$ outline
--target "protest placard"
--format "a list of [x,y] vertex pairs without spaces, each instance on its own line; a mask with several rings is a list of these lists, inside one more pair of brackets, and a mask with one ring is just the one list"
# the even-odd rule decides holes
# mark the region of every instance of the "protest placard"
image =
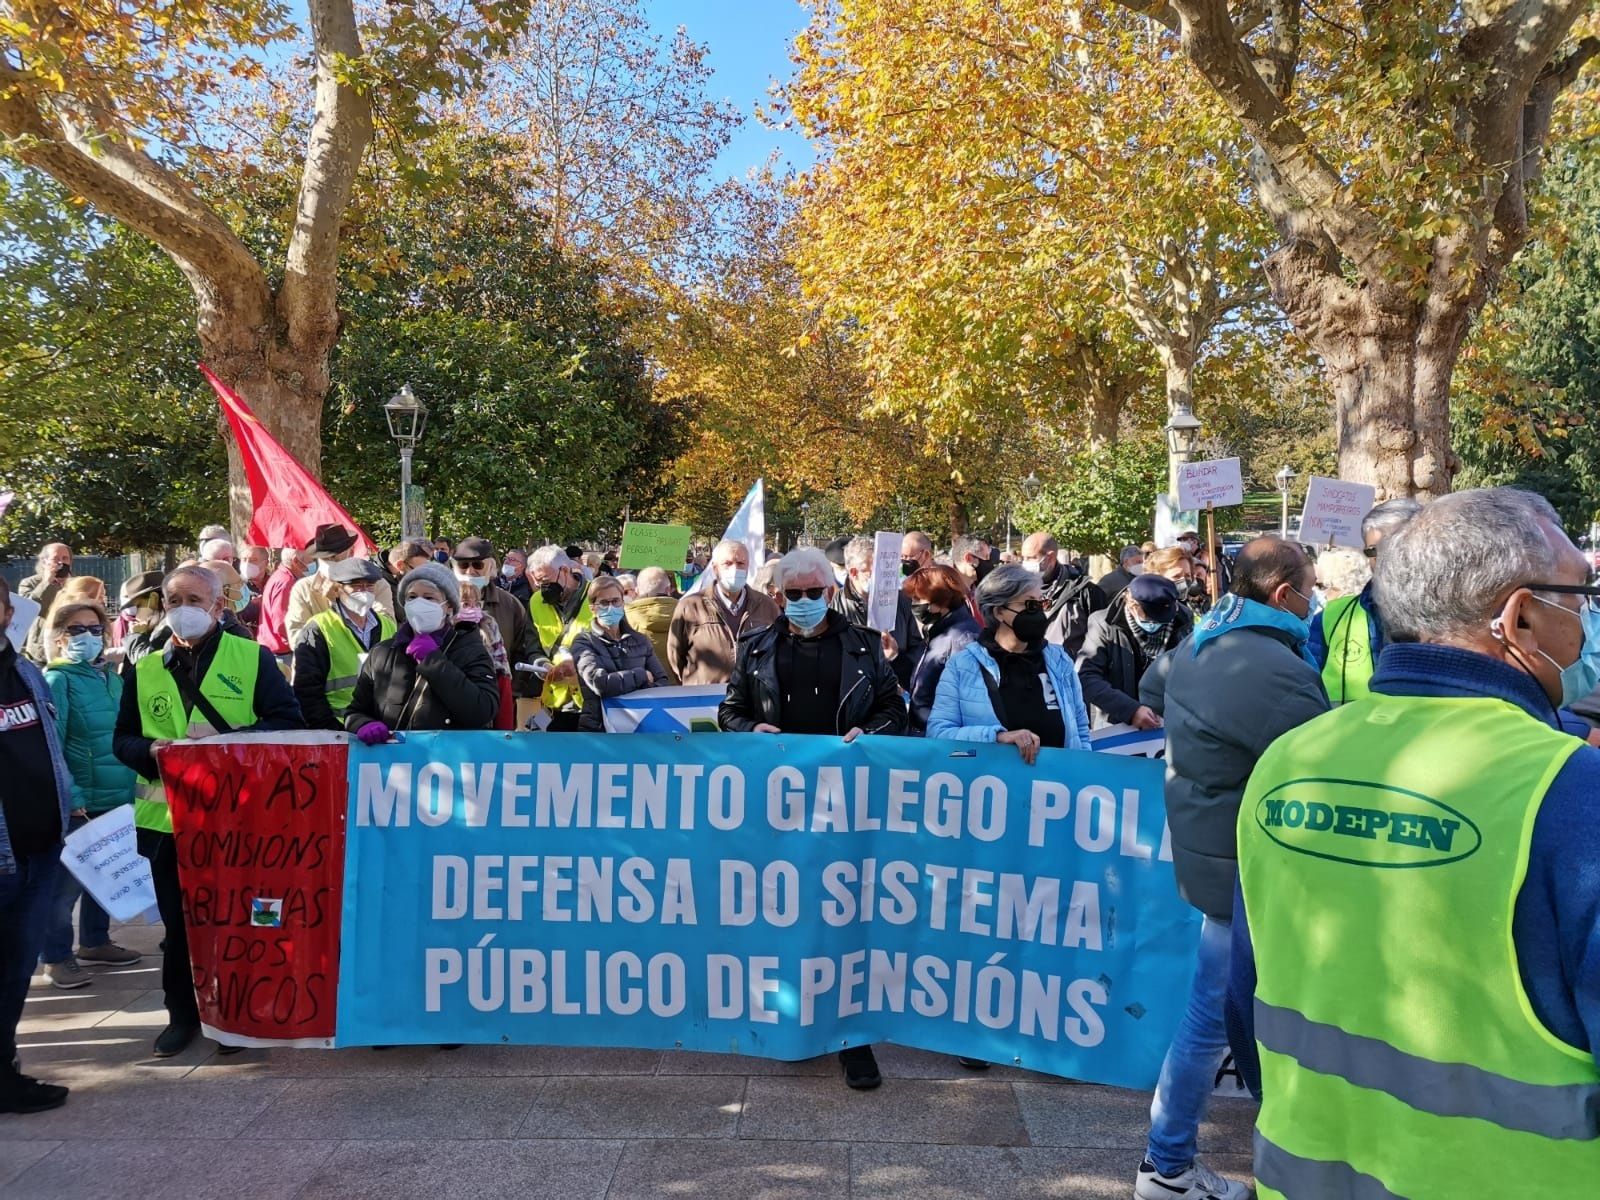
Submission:
[[134,921],[157,906],[150,864],[137,850],[133,805],[126,804],[98,816],[65,836],[61,861],[94,900],[117,921]]
[[4,631],[16,651],[21,652],[34,621],[38,619],[41,609],[38,602],[13,590],[10,593],[10,604],[12,608],[12,619]]
[[872,580],[868,614],[868,627],[879,632],[893,633],[896,623],[902,578],[901,571],[901,551],[904,538],[903,533],[879,531],[875,534]]
[[1362,548],[1364,544],[1360,529],[1361,519],[1374,507],[1376,489],[1372,486],[1312,475],[1309,483],[1300,528],[1300,541],[1316,547],[1339,546]]
[[651,524],[639,522],[629,522],[624,525],[623,538],[619,553],[619,569],[632,570],[653,566],[675,571],[682,569],[693,532],[689,526]]
[[1185,510],[1201,510],[1209,507],[1226,507],[1244,504],[1244,496],[1240,461],[1237,457],[1199,462],[1186,463],[1179,466],[1177,474],[1179,507]]
[[[1174,887],[1160,764],[1131,757],[1048,750],[1029,768],[1010,747],[879,737],[856,740],[785,735],[545,735],[536,741],[499,733],[410,733],[403,744],[322,746],[314,789],[291,785],[314,829],[333,811],[345,840],[316,838],[293,853],[265,833],[222,845],[239,806],[266,817],[285,748],[234,737],[174,745],[162,754],[188,901],[208,921],[190,933],[206,1030],[236,1044],[261,1035],[247,1000],[276,994],[296,1017],[315,999],[319,1032],[334,1022],[334,1045],[454,1043],[619,1046],[736,1052],[789,1060],[883,1040],[1134,1088],[1152,1085],[1186,999],[1199,927]],[[290,856],[295,879],[261,880],[260,866]],[[220,952],[231,973],[221,990],[199,968]],[[332,977],[339,981],[333,1013],[324,1005]],[[304,941],[323,947],[320,959],[302,956]]]

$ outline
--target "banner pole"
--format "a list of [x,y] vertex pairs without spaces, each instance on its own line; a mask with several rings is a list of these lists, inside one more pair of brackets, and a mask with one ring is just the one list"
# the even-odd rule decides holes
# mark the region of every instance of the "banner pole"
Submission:
[[1208,558],[1210,569],[1208,581],[1208,590],[1213,607],[1220,599],[1219,587],[1221,574],[1219,564],[1215,525],[1215,503],[1207,501],[1207,538]]

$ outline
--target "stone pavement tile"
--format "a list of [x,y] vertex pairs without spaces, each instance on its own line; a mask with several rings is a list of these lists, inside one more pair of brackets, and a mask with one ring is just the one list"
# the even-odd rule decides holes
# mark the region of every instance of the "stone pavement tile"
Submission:
[[529,1046],[478,1045],[464,1046],[460,1050],[433,1056],[426,1063],[426,1074],[437,1077],[468,1076],[613,1076],[654,1074],[662,1055],[660,1051],[597,1047],[593,1048]]
[[885,1079],[883,1086],[867,1093],[848,1090],[841,1077],[833,1079],[751,1078],[738,1136],[751,1139],[790,1139],[804,1141],[866,1141],[993,1145],[1026,1145],[1027,1135],[1011,1084],[996,1082]]
[[[1089,1148],[1125,1147],[1142,1150],[1148,1134],[1151,1093],[1089,1085],[1063,1089],[1049,1085],[1020,1083],[1014,1084],[1032,1145]],[[1252,1101],[1213,1098],[1200,1132],[1200,1152],[1207,1154],[1249,1154],[1256,1107]]]
[[746,1140],[701,1142],[649,1140],[629,1142],[613,1177],[607,1200],[629,1200],[726,1197],[742,1200],[800,1200],[841,1197],[849,1193],[849,1147],[844,1144]]
[[431,1046],[398,1046],[384,1052],[365,1047],[331,1050],[290,1048],[247,1048],[231,1056],[212,1056],[198,1071],[196,1077],[210,1079],[259,1076],[278,1078],[423,1078],[429,1061],[448,1053]]
[[159,986],[135,994],[125,994],[117,1011],[97,1022],[99,1026],[121,1028],[151,1028],[157,1032],[167,1024],[168,1016],[164,1002],[164,993]]
[[19,1051],[30,1074],[72,1087],[96,1082],[113,1083],[125,1080],[181,1079],[214,1055],[215,1043],[200,1037],[179,1055],[160,1060],[153,1056],[154,1029],[104,1029],[94,1027],[50,1032],[30,1032],[18,1036]]
[[526,1138],[726,1138],[735,1136],[745,1085],[743,1077],[656,1076],[652,1077],[559,1077],[550,1079],[518,1136]]
[[163,1081],[121,1078],[74,1089],[64,1107],[22,1118],[0,1118],[0,1139],[69,1138],[95,1141],[111,1138],[152,1139],[211,1139],[236,1137],[290,1085],[287,1081],[238,1080],[221,1083],[184,1082],[180,1087]]
[[624,1144],[619,1141],[515,1141],[493,1140],[445,1141],[431,1139],[412,1141],[359,1141],[343,1143],[322,1165],[300,1195],[305,1200],[324,1197],[330,1200],[407,1200],[412,1197],[515,1197],[519,1200],[601,1200]]
[[1065,1083],[1070,1081],[1025,1070],[1004,1064],[994,1064],[986,1071],[974,1071],[961,1066],[954,1055],[885,1043],[874,1045],[874,1052],[885,1078],[919,1079],[982,1080],[992,1082],[1027,1081],[1046,1083]]
[[108,993],[90,988],[68,991],[37,988],[31,989],[26,999],[19,1028],[19,1032],[57,1031],[91,1026],[122,1009],[129,1000],[127,992]]
[[658,1073],[662,1075],[696,1075],[797,1076],[821,1077],[838,1076],[842,1073],[835,1054],[827,1054],[816,1058],[791,1062],[749,1056],[703,1052],[669,1050],[662,1055]]
[[220,1143],[196,1140],[182,1141],[154,1137],[135,1140],[69,1141],[18,1177],[14,1184],[17,1195],[33,1200],[79,1200],[83,1197],[113,1194],[149,1200],[235,1200],[238,1196],[258,1200],[291,1200],[335,1148],[334,1142]]
[[[503,1138],[513,1136],[528,1114],[544,1080],[448,1080],[363,1078],[350,1080],[320,1079],[282,1079],[276,1101],[240,1135],[245,1138],[268,1140],[318,1137],[344,1139],[395,1138]],[[212,1086],[240,1086],[246,1080],[233,1080]]]
[[[1139,1158],[1139,1151],[858,1144],[851,1146],[851,1197],[855,1200],[885,1200],[913,1196],[920,1200],[964,1200],[981,1195],[986,1200],[1125,1200],[1131,1193]],[[1214,1159],[1210,1165],[1235,1178],[1249,1179],[1249,1159]]]
[[[56,1140],[28,1140],[10,1141],[0,1140],[0,1188],[4,1188],[18,1175],[63,1143]],[[29,1116],[0,1116],[0,1130],[10,1125],[26,1126]]]

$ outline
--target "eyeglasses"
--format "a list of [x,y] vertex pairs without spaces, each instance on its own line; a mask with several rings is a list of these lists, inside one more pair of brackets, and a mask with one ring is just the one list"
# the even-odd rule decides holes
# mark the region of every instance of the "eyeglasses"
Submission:
[[1583,597],[1583,603],[1580,607],[1592,613],[1600,614],[1600,584],[1592,583],[1580,585],[1549,584],[1536,582],[1522,585],[1532,591],[1568,595],[1575,595]]
[[615,600],[595,600],[591,602],[591,608],[596,611],[613,609],[624,607],[624,602],[620,599]]
[[103,626],[99,624],[90,625],[75,624],[64,627],[64,632],[68,635],[73,636],[86,635],[103,636],[104,632]]
[[481,569],[486,565],[486,559],[482,558],[477,558],[473,559],[460,559],[454,560],[464,568]]
[[[1043,601],[1037,598],[1031,598],[1022,602],[1020,611],[1029,612],[1035,612],[1042,611],[1044,607]],[[1008,611],[1015,611],[1008,608]]]
[[784,590],[784,595],[788,601],[800,601],[803,597],[813,600],[823,599],[828,589],[824,586],[805,588],[789,588]]

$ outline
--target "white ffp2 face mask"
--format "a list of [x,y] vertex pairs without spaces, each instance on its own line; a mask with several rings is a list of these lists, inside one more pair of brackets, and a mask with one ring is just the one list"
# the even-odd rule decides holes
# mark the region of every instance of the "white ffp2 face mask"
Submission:
[[173,634],[185,643],[192,643],[207,634],[215,622],[211,614],[206,610],[190,605],[184,605],[171,609],[167,614],[167,623]]
[[369,592],[350,592],[345,595],[341,601],[342,605],[353,615],[359,618],[365,618],[372,609],[375,603],[375,596]]
[[405,608],[406,617],[413,630],[419,633],[432,633],[437,631],[443,626],[445,618],[444,606],[434,601],[419,598],[406,601]]

